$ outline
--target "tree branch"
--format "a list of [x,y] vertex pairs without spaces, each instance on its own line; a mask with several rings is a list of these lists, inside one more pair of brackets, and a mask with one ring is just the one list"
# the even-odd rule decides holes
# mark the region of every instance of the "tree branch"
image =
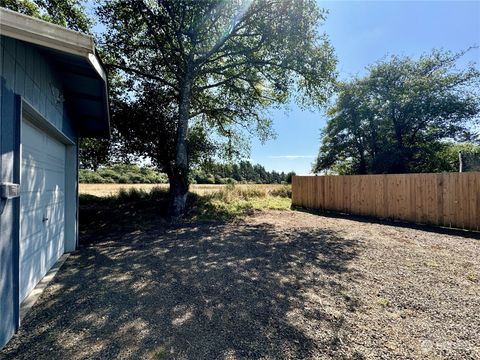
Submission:
[[103,65],[108,69],[106,70],[113,68],[118,69],[124,71],[128,73],[133,73],[142,77],[149,79],[158,81],[167,86],[169,86],[177,91],[179,91],[178,87],[174,84],[158,76],[150,74],[148,74],[139,70],[116,64],[108,63]]

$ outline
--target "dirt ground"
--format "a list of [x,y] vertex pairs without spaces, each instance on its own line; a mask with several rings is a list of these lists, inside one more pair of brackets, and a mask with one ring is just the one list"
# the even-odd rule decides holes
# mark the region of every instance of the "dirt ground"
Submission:
[[293,211],[276,212],[270,211],[255,214],[241,221],[226,223],[212,222],[184,224],[175,228],[150,223],[108,228],[99,218],[83,227],[81,248],[72,255],[26,318],[18,334],[0,354],[5,359],[379,359],[480,359],[480,242],[478,234],[404,227],[345,218],[328,217]]

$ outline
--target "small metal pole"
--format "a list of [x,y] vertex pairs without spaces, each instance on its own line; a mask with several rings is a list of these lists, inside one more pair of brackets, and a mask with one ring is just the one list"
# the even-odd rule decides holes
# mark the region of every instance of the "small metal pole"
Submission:
[[463,171],[462,153],[463,152],[459,151],[459,172],[462,173]]

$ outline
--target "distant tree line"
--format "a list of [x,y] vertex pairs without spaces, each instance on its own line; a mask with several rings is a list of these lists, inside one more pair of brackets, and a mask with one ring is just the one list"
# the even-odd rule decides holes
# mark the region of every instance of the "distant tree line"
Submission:
[[118,183],[133,184],[137,183],[150,184],[168,183],[168,178],[165,174],[158,172],[153,166],[141,166],[137,164],[128,164],[118,163],[100,167],[96,170],[88,169],[80,169],[79,176],[79,183]]
[[268,171],[261,165],[259,164],[252,165],[249,161],[242,161],[237,164],[233,163],[212,163],[193,170],[191,175],[193,183],[204,184],[217,184],[241,182],[244,183],[271,184],[291,183],[291,179],[295,174],[294,172],[284,173],[286,172]]
[[[258,164],[254,165],[247,161],[242,161],[237,164],[228,164],[212,163],[193,169],[190,175],[191,177],[190,182],[200,184],[215,184],[240,183],[275,184],[290,183],[294,172],[287,173],[274,171],[267,171],[263,166]],[[145,183],[149,184],[168,183],[168,175],[157,171],[155,167],[146,165],[142,166],[134,164],[115,163],[107,166],[101,166],[95,169],[91,167],[81,169],[79,175],[79,182],[84,183]]]

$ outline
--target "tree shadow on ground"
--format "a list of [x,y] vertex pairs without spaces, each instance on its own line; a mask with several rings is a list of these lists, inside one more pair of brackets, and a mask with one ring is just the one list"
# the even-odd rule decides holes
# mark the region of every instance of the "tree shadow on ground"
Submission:
[[[229,358],[290,358],[337,357],[345,355],[348,342],[345,314],[358,308],[355,297],[346,292],[347,284],[362,275],[349,269],[348,264],[361,251],[357,242],[331,231],[315,229],[307,231],[276,227],[267,223],[253,224],[248,221],[189,223],[171,227],[158,220],[160,216],[144,203],[144,207],[116,207],[85,218],[82,227],[82,247],[68,259],[64,267],[25,320],[19,333],[1,353],[6,359],[31,358],[95,358],[110,359],[167,358],[204,359]],[[125,219],[133,217],[137,220],[128,227]]]
[[376,218],[371,216],[350,214],[305,208],[297,206],[292,206],[291,208],[296,211],[337,219],[344,219],[351,220],[363,223],[386,225],[392,225],[396,227],[417,230],[438,234],[450,236],[456,236],[464,238],[480,240],[480,231],[458,229],[425,224],[418,224],[399,220]]

